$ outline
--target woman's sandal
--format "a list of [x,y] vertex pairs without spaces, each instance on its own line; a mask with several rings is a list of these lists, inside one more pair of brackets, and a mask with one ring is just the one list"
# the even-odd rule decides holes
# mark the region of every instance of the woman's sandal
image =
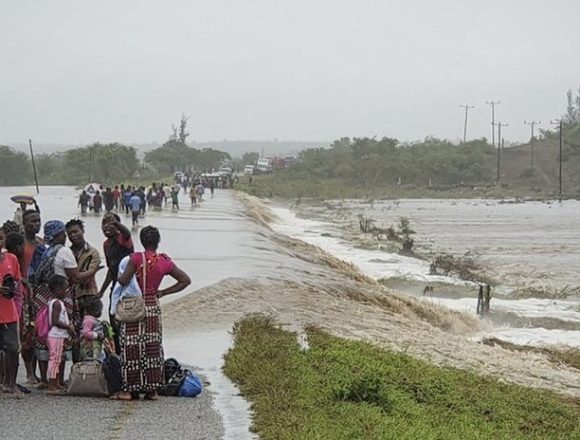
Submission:
[[56,389],[49,389],[47,392],[48,395],[59,395],[57,396],[65,395],[67,394],[65,390],[58,388]]
[[145,400],[155,401],[159,400],[159,396],[157,392],[155,391],[153,392],[147,392],[144,397]]
[[131,401],[133,398],[130,393],[123,392],[120,392],[113,394],[108,398],[112,400]]

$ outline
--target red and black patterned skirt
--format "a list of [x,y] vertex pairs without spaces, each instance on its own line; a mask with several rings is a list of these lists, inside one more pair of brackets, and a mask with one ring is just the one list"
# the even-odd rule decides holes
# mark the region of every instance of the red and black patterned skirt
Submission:
[[162,345],[161,311],[158,299],[156,294],[149,294],[145,296],[146,316],[142,321],[135,323],[120,323],[120,338],[123,384],[123,391],[130,392],[138,392],[142,393],[156,391],[164,385],[164,374],[163,369],[164,355]]

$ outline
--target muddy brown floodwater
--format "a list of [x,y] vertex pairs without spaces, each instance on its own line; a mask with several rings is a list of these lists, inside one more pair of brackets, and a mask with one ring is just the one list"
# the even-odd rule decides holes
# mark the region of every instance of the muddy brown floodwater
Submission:
[[[555,365],[543,354],[514,352],[498,347],[490,347],[472,340],[471,336],[487,329],[491,324],[464,313],[415,299],[389,290],[354,266],[317,247],[276,231],[271,226],[277,219],[273,211],[257,199],[230,191],[216,191],[216,197],[207,201],[197,208],[190,208],[183,197],[181,211],[166,210],[148,214],[142,223],[158,226],[162,236],[161,251],[166,252],[192,277],[193,284],[188,291],[163,301],[164,342],[168,357],[174,355],[187,363],[198,366],[203,374],[210,379],[215,404],[223,418],[227,438],[250,438],[248,406],[221,372],[222,355],[231,343],[228,332],[235,321],[248,313],[260,312],[272,316],[282,325],[295,329],[308,325],[315,325],[338,336],[367,341],[441,365],[472,369],[520,384],[553,389],[571,395],[580,396],[580,372],[564,365]],[[44,221],[54,218],[65,220],[78,215],[76,208],[76,193],[73,188],[41,188],[40,202]],[[96,246],[101,246],[100,218],[90,215],[84,217],[87,224],[87,239]],[[25,189],[0,189],[0,199],[8,200],[8,196]],[[13,206],[7,202],[0,207],[3,218],[11,216]]]

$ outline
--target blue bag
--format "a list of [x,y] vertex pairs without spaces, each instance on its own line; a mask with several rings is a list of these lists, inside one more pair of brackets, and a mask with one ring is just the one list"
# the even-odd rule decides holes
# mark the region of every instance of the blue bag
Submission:
[[201,379],[190,371],[188,370],[184,370],[185,376],[181,385],[178,392],[178,396],[185,397],[195,397],[201,393],[203,389],[203,385]]

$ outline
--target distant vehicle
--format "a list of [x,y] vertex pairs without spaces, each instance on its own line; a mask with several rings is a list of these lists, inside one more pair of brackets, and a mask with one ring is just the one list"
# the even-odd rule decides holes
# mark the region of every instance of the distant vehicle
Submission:
[[246,165],[244,169],[244,174],[247,175],[253,175],[254,173],[254,166],[252,165]]
[[222,176],[228,176],[232,174],[233,170],[230,166],[221,166],[218,171],[218,173]]
[[272,171],[271,161],[267,158],[259,158],[256,165],[256,170],[260,172],[261,173],[268,173]]
[[176,181],[182,181],[182,180],[184,177],[184,173],[179,171],[174,173],[174,177]]

